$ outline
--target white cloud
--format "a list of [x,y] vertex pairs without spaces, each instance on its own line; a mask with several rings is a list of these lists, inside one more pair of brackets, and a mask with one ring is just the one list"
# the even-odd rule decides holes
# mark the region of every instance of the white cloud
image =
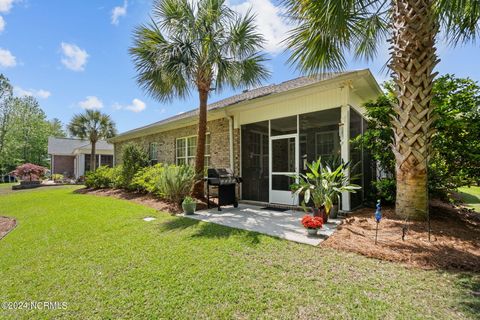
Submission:
[[5,28],[6,23],[3,17],[1,15],[0,18],[0,34]]
[[113,105],[113,109],[118,110],[126,110],[131,111],[137,113],[142,111],[146,109],[146,104],[142,101],[139,99],[136,98],[132,100],[131,104],[127,105],[122,105],[118,103],[116,103]]
[[0,66],[3,67],[12,67],[16,66],[17,62],[16,61],[16,57],[8,50],[0,48]]
[[14,0],[0,0],[0,12],[4,13],[8,13],[12,7]]
[[46,99],[50,97],[52,93],[48,91],[43,89],[35,90],[37,89],[27,89],[27,90],[17,86],[16,87],[15,85],[14,90],[15,95],[20,96],[31,96],[39,98]]
[[126,15],[127,13],[127,1],[124,1],[124,2],[123,6],[118,6],[114,7],[111,13],[111,23],[114,25],[118,25],[119,23],[119,18]]
[[291,27],[282,16],[285,12],[285,7],[274,5],[271,0],[248,0],[235,4],[229,4],[229,7],[241,14],[245,14],[250,8],[252,13],[256,15],[255,23],[258,25],[258,31],[264,35],[266,42],[264,45],[264,50],[272,54],[280,53],[285,47],[284,43],[282,43]]
[[103,108],[103,103],[98,97],[94,96],[87,96],[85,100],[79,102],[78,104],[81,108],[89,110],[97,110]]
[[75,71],[83,71],[87,62],[89,56],[87,52],[76,45],[62,42],[61,47],[63,56],[61,60],[62,64],[63,64],[69,69]]

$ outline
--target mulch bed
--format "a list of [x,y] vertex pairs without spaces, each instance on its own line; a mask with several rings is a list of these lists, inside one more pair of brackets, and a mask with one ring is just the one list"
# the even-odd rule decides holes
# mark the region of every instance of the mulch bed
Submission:
[[[358,253],[369,257],[402,263],[411,266],[430,269],[458,270],[480,272],[480,214],[473,211],[455,207],[435,199],[431,204],[431,227],[430,242],[428,238],[428,224],[424,222],[405,221],[395,217],[394,208],[382,208],[383,218],[379,224],[378,237],[378,244],[375,246],[375,232],[376,224],[373,216],[375,209],[365,208],[355,211],[347,218],[343,222],[333,236],[326,240],[322,245],[334,248]],[[404,240],[402,240],[403,231],[406,231]]]
[[0,217],[0,240],[7,235],[10,231],[14,229],[16,225],[16,220],[12,218],[1,216]]
[[[150,194],[146,194],[140,193],[130,192],[119,189],[92,189],[85,188],[74,191],[77,193],[97,195],[98,196],[106,196],[133,201],[133,202],[147,206],[155,209],[159,211],[168,212],[174,214],[182,213],[183,211],[180,205],[160,199]],[[206,202],[197,202],[197,210],[201,210],[207,208]]]

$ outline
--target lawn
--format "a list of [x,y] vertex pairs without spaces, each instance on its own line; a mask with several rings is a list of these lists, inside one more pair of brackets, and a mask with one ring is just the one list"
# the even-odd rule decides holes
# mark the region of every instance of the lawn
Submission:
[[461,197],[464,202],[466,207],[473,208],[475,211],[480,213],[480,187],[478,186],[472,186],[470,187],[462,187],[458,190]]
[[[325,319],[344,318],[369,319],[377,318],[398,319],[428,318],[435,319],[456,319],[475,318],[480,311],[478,298],[472,296],[471,291],[480,291],[478,275],[461,274],[405,268],[397,264],[370,259],[355,254],[298,244],[258,234],[171,216],[128,201],[73,193],[76,187],[64,187],[54,189],[46,188],[0,195],[0,215],[15,216],[19,225],[0,242],[0,302],[27,301],[51,301],[68,303],[65,310],[0,310],[0,318],[69,318],[73,319],[140,318],[158,319],[225,318]],[[141,219],[152,215],[158,219],[148,223]]]

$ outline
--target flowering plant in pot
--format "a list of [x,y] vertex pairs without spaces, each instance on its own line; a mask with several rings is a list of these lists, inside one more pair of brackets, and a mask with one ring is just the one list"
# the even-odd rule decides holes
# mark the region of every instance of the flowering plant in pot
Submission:
[[326,224],[330,211],[338,197],[343,192],[350,192],[354,193],[362,187],[355,184],[351,184],[348,176],[346,172],[349,168],[349,163],[340,162],[338,166],[333,170],[329,164],[323,164],[320,157],[318,160],[311,163],[307,163],[308,171],[306,174],[301,173],[292,176],[298,181],[291,185],[291,191],[296,195],[303,195],[303,199],[302,206],[306,209],[307,205],[311,204],[311,210],[315,216],[321,216]]
[[194,214],[196,207],[197,201],[193,198],[188,196],[186,197],[185,197],[182,203],[182,207],[184,211],[185,214],[188,215]]
[[321,217],[315,216],[311,216],[307,214],[302,218],[302,225],[306,228],[309,235],[316,235],[318,231],[318,229],[322,228],[323,224],[323,220]]

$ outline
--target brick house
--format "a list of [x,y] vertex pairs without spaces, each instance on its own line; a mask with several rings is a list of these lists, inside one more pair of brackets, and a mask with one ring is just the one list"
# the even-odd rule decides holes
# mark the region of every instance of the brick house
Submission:
[[[381,95],[381,90],[369,69],[356,71],[327,74],[317,78],[302,77],[280,83],[250,90],[208,105],[206,164],[211,167],[230,167],[244,179],[239,197],[245,201],[294,205],[299,203],[288,190],[291,180],[286,174],[306,171],[306,163],[321,157],[325,158],[337,156],[360,163],[357,170],[360,178],[357,182],[367,189],[374,176],[374,171],[367,153],[351,146],[350,139],[363,132],[366,125],[362,104]],[[122,161],[122,146],[131,142],[142,146],[149,151],[151,162],[190,164],[194,164],[198,115],[198,108],[190,111],[121,134],[109,140],[114,146],[114,159],[119,165]],[[342,209],[348,211],[362,203],[364,195],[363,191],[356,194],[343,194],[342,199]]]
[[[48,152],[51,162],[51,170],[52,174],[61,174],[67,177],[76,179],[85,175],[86,172],[90,170],[91,145],[90,141],[70,138],[64,138],[48,137]],[[96,145],[96,163],[97,167],[101,165],[113,166],[113,145],[103,140],[99,140]]]

